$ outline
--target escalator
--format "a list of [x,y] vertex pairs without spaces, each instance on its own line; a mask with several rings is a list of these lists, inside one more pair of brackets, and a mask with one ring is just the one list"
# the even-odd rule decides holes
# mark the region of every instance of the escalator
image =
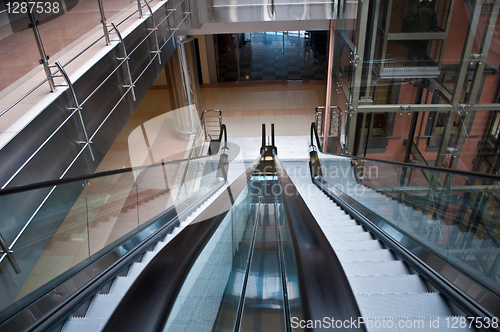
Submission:
[[[119,270],[76,303],[47,328],[38,330],[87,331],[316,331],[333,329],[361,331],[498,331],[498,294],[469,274],[462,273],[454,280],[449,276],[460,269],[452,260],[439,260],[440,248],[433,249],[428,238],[420,238],[408,230],[408,225],[393,212],[402,210],[413,213],[404,202],[391,200],[375,189],[358,192],[351,189],[366,185],[367,176],[360,183],[353,172],[352,160],[343,157],[318,154],[312,145],[310,163],[298,161],[280,161],[274,141],[266,146],[264,134],[259,157],[244,169],[229,171],[230,185],[218,186],[215,190],[207,191],[197,208],[179,216],[177,227],[169,229],[168,233],[150,240],[149,248],[130,265]],[[326,172],[325,165],[343,168],[344,178],[340,182]],[[218,173],[228,174],[222,158]],[[477,281],[468,291],[463,289],[469,280]],[[390,215],[382,214],[390,206]]]

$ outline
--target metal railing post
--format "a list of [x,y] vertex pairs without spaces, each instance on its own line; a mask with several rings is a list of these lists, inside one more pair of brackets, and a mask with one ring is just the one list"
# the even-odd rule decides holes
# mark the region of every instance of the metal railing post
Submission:
[[13,268],[16,274],[20,274],[21,270],[18,264],[13,255],[13,251],[9,249],[0,232],[0,250],[1,248],[0,254],[2,254],[2,258],[6,256],[9,262]]
[[136,101],[136,98],[134,88],[135,87],[133,81],[132,77],[129,63],[129,59],[124,41],[116,25],[112,22],[111,24],[117,35],[119,39],[120,44],[122,45],[122,49],[124,56],[123,58],[118,58],[118,60],[125,60],[126,69],[128,77],[129,77],[130,85],[126,85],[124,86],[130,88],[132,95],[133,100]]
[[79,117],[80,122],[85,137],[85,141],[84,142],[80,142],[78,143],[83,143],[87,145],[89,147],[89,151],[93,162],[95,160],[91,146],[91,142],[88,135],[81,112],[82,108],[78,101],[74,88],[69,78],[69,77],[62,66],[57,60],[55,64],[66,82],[67,85],[72,95],[75,106],[74,110],[77,110]]
[[107,26],[105,14],[103,7],[102,0],[97,0],[101,17],[101,22],[103,26],[103,30],[105,38],[106,44],[107,47],[110,43],[109,32]]
[[138,10],[139,14],[139,18],[142,19],[143,15],[142,11],[141,0],[137,0]]
[[[52,74],[50,70],[48,61],[49,57],[45,52],[44,48],[39,31],[37,27],[38,23],[33,14],[29,9],[27,12],[30,22],[29,27],[33,28],[33,31],[37,45],[41,58],[38,62],[43,65],[48,81],[50,89],[50,92],[54,92],[55,86],[53,79]],[[28,4],[28,8],[30,8],[29,6]]]
[[152,51],[152,53],[157,54],[159,62],[160,65],[161,63],[161,58],[160,53],[161,53],[158,41],[157,31],[158,29],[156,24],[155,21],[152,10],[147,0],[145,2],[145,3],[150,13],[150,16],[152,20],[153,26],[153,28],[147,30],[154,31],[154,35],[156,47],[156,51]]

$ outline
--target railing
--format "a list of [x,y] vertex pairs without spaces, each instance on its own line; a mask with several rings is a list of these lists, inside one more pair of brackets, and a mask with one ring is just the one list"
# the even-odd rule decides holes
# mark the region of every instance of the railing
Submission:
[[[329,132],[328,137],[340,137],[339,116],[336,106],[330,106],[330,121]],[[315,121],[319,135],[323,137],[323,130],[322,115],[324,111],[325,107],[323,106],[319,106],[314,109],[316,110],[315,117]]]
[[222,114],[221,110],[204,110],[202,115],[201,120],[202,127],[204,131],[206,141],[210,141],[214,135],[219,134],[222,124]]
[[[0,238],[0,259],[8,258],[17,277],[5,265],[0,273],[5,274],[0,285],[3,294],[0,309],[0,323],[20,307],[9,309],[8,305],[14,302],[27,305],[51,289],[59,282],[67,278],[143,229],[163,215],[168,210],[176,207],[183,202],[174,200],[173,194],[187,186],[186,199],[221,179],[219,169],[219,154],[208,157],[182,160],[92,174],[88,176],[57,180],[20,187],[0,190],[0,220],[3,226]],[[189,184],[178,181],[179,173],[189,164],[200,164],[204,171],[199,181]],[[42,207],[30,206],[30,201],[35,197],[48,195]],[[33,215],[27,223],[18,223],[26,215]],[[9,279],[15,280],[17,284],[8,284]],[[31,283],[32,279],[41,279],[38,283]],[[22,264],[16,264],[15,256]],[[73,268],[76,264],[80,268]]]
[[[139,19],[143,19],[142,9],[146,7],[150,14],[144,19],[151,18],[153,25],[148,35],[138,44],[142,44],[152,33],[156,38],[156,43],[154,43],[154,47],[151,51],[160,62],[159,54],[167,42],[159,46],[157,35],[158,27],[163,24],[178,7],[183,4],[185,0],[182,0],[177,7],[169,9],[170,13],[161,21],[157,25],[153,17],[153,12],[150,5],[154,0],[137,2],[138,7],[135,11],[119,22],[108,25],[104,9],[102,4],[102,0],[97,0],[104,34],[97,39],[68,61],[60,66],[60,67],[65,68],[76,60],[88,51],[99,42],[104,39],[107,46],[113,46],[113,42],[120,42],[125,51],[125,47],[118,28],[134,16],[139,13]],[[31,24],[30,26],[33,30],[41,58],[40,63],[43,64],[47,77],[5,109],[0,112],[0,117],[10,111],[47,82],[49,82],[50,91],[52,92],[56,89],[58,85],[54,83],[54,78],[61,76],[59,65],[53,73],[51,69],[56,67],[49,64],[49,57],[45,54],[43,42],[37,27],[39,24],[31,12],[29,16]],[[128,67],[128,60],[130,55],[124,51],[124,57],[118,65],[116,70],[124,64]],[[133,89],[134,85],[129,74],[127,83],[128,87],[126,94],[130,91],[134,93]],[[166,42],[178,31],[180,24],[174,28],[170,29],[172,31]],[[117,40],[110,40],[110,34],[115,34],[120,38]],[[2,10],[0,14],[5,14],[9,10]],[[188,11],[184,10],[186,17],[191,13]],[[131,53],[135,51],[136,47]],[[128,71],[130,74],[130,67]]]
[[[156,34],[158,27],[165,23],[184,2],[183,0],[174,8],[168,10],[168,13],[163,20],[156,25],[149,32],[137,45],[132,51],[127,53],[125,45],[118,30],[118,26],[130,18],[132,14],[117,24],[111,23],[113,28],[108,32],[112,34],[115,33],[118,37],[123,50],[123,58],[119,59],[119,63],[103,82],[99,83],[97,87],[82,101],[79,101],[75,92],[71,81],[64,68],[84,52],[82,52],[63,66],[57,60],[55,66],[49,66],[49,68],[58,68],[50,77],[62,77],[67,85],[56,85],[56,87],[61,86],[66,86],[70,89],[73,102],[70,115],[59,126],[38,148],[17,170],[2,186],[1,189],[5,189],[33,158],[49,141],[64,124],[71,119],[74,114],[78,113],[78,118],[85,137],[85,142],[78,142],[83,144],[80,152],[59,178],[62,179],[67,173],[72,165],[84,150],[88,147],[92,160],[94,157],[91,147],[92,141],[103,125],[126,95],[130,92],[134,96],[134,89],[135,83],[139,80],[146,70],[160,55],[155,50],[154,55],[146,67],[135,80],[132,80],[128,63],[129,58],[152,34]],[[110,111],[108,115],[95,131],[93,134],[88,134],[85,128],[85,124],[81,115],[81,112],[85,104],[116,71],[120,69],[125,64],[129,82],[126,85],[127,88],[120,99]],[[9,251],[14,246],[25,230],[43,208],[46,203],[51,197],[56,187],[54,185],[53,189],[45,193],[40,199],[41,203],[30,214],[25,216],[27,221],[22,229],[13,240],[9,246]],[[189,14],[189,12],[185,12],[182,21],[172,31],[170,35],[166,40],[159,48],[160,52],[177,32],[179,27]],[[28,93],[5,110],[0,115],[5,113],[20,102],[30,94]],[[85,50],[87,50],[105,36],[103,35]],[[4,259],[7,253],[3,253],[0,257],[0,262]],[[140,6],[150,8],[149,4]],[[38,87],[42,86],[43,82],[36,86]],[[134,13],[138,13],[137,9]],[[33,93],[34,89],[30,93]]]

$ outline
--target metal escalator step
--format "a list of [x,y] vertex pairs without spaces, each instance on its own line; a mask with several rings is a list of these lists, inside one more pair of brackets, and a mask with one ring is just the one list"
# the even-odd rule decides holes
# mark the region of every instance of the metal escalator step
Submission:
[[386,261],[384,262],[341,262],[345,272],[348,277],[353,276],[359,276],[396,275],[400,275],[409,274],[408,270],[402,261]]
[[371,234],[368,232],[356,232],[354,233],[352,232],[341,234],[337,232],[328,232],[330,233],[325,233],[325,235],[329,241],[329,242],[338,241],[355,241],[372,240]]
[[356,262],[377,261],[393,261],[394,257],[389,249],[380,249],[378,250],[337,250],[335,251],[338,257],[341,262]]
[[136,263],[132,264],[128,272],[127,276],[130,277],[136,277],[140,274],[147,264],[146,262],[139,262],[141,263]]
[[352,240],[354,241],[336,241],[330,242],[334,250],[372,250],[383,249],[382,244],[377,240],[375,240],[371,239],[373,240],[358,241]]
[[357,225],[355,226],[345,226],[325,225],[327,226],[320,225],[327,238],[329,234],[343,234],[350,233],[348,234],[355,233],[364,233],[365,231],[362,227]]
[[396,294],[374,295],[368,295],[360,294],[356,295],[357,302],[363,317],[372,317],[399,318],[443,316],[450,316],[451,313],[446,303],[439,293],[421,293],[419,294]]
[[98,332],[102,330],[106,324],[107,320],[99,318],[90,318],[70,317],[65,323],[61,331],[62,332]]
[[123,295],[127,292],[130,287],[135,280],[135,278],[125,277],[120,276],[116,278],[115,278],[108,294],[111,295],[115,294],[118,295],[120,294]]
[[141,262],[148,263],[156,256],[157,252],[158,251],[147,251],[144,255]]
[[95,318],[101,318],[108,319],[112,313],[115,309],[122,298],[122,295],[97,294],[92,300],[88,309],[85,317],[88,318],[92,317]]
[[395,276],[350,276],[349,281],[352,289],[355,294],[385,294],[424,293],[428,291],[424,283],[418,275],[399,275]]

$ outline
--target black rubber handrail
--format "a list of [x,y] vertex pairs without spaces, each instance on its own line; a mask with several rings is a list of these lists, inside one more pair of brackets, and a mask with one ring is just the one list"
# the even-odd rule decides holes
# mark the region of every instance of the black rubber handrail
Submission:
[[317,130],[316,124],[317,123],[313,122],[311,124],[311,132],[310,134],[311,144],[309,145],[314,146],[313,133],[316,139],[316,142],[319,150],[321,150],[321,146]]
[[47,181],[26,185],[13,187],[0,190],[0,196],[23,192],[32,190],[45,188],[75,182],[88,180],[97,178],[119,174],[127,173],[133,171],[137,171],[154,167],[159,167],[172,164],[189,161],[198,160],[211,157],[212,156],[203,156],[199,157],[184,159],[180,159],[148,165],[118,169],[74,177],[60,179]]
[[225,124],[222,124],[220,130],[220,132],[218,140],[220,142],[222,142],[222,138],[224,138],[224,147],[227,147],[227,130]]
[[[222,194],[213,202],[211,206],[200,215],[180,233],[169,242],[152,260],[137,278],[123,298],[109,319],[103,331],[158,332],[163,331],[169,315],[181,288],[191,268],[201,252],[228,212],[234,201],[245,187],[250,177],[261,160],[262,154],[226,189],[227,194]],[[209,214],[214,211],[224,211],[214,217]]]
[[[277,157],[275,155],[275,163],[282,194],[283,202],[290,229],[290,233],[297,266],[297,275],[304,320],[321,321],[326,317],[334,317],[336,321],[357,322],[361,314],[348,280],[338,258],[324,234]],[[366,331],[365,325],[347,326],[343,330],[356,331]],[[306,330],[310,331],[323,330],[319,328]]]

